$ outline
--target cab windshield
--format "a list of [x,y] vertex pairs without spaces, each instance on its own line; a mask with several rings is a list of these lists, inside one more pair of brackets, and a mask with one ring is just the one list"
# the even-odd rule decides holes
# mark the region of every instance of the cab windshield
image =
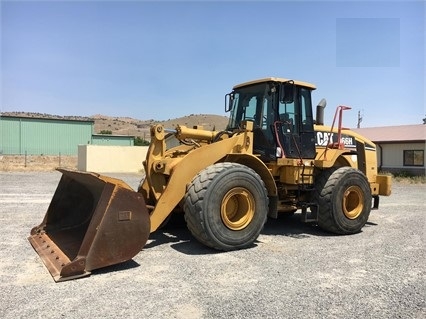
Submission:
[[232,94],[232,104],[230,108],[230,117],[228,126],[228,130],[231,130],[239,128],[240,123],[245,120],[254,122],[255,127],[266,128],[273,123],[268,123],[273,117],[272,96],[270,86],[265,83],[258,84],[236,89]]

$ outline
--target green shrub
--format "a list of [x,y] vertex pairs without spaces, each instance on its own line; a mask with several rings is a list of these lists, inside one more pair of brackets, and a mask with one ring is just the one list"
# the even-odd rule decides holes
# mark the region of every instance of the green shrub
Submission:
[[140,137],[135,137],[134,140],[134,146],[147,146],[151,143],[150,142]]

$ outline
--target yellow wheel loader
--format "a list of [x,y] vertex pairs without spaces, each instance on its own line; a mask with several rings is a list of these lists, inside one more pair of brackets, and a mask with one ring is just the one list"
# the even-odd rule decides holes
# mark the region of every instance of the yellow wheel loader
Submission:
[[150,233],[155,232],[174,213],[183,213],[189,230],[198,241],[215,249],[226,251],[250,247],[258,237],[268,217],[273,218],[300,210],[301,221],[317,223],[324,230],[338,234],[351,234],[359,232],[367,221],[371,210],[379,208],[379,195],[389,196],[391,192],[391,178],[377,173],[376,146],[368,139],[342,127],[342,114],[348,107],[338,106],[332,126],[323,126],[325,99],[317,105],[316,121],[313,117],[311,93],[316,87],[306,82],[270,77],[239,84],[225,98],[225,108],[230,114],[228,127],[222,131],[207,131],[200,127],[188,128],[182,125],[169,130],[159,125],[151,126],[151,140],[146,159],[143,163],[146,175],[138,190],[134,191],[122,181],[93,173],[62,170],[63,175],[42,223],[32,229],[29,240],[42,259],[55,281],[62,281],[89,275],[92,270],[123,262],[132,258],[144,247]]

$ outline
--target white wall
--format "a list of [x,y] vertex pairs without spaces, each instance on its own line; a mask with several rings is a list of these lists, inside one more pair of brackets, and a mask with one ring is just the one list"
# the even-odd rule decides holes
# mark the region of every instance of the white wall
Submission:
[[383,158],[382,156],[383,161],[382,165],[386,167],[397,168],[403,168],[407,167],[403,165],[404,150],[425,150],[425,143],[390,143],[388,144],[381,144],[383,151]]
[[125,173],[136,173],[144,171],[142,163],[145,160],[148,148],[147,146],[115,146],[93,145],[78,145],[78,170],[103,173],[108,172],[112,173],[116,172]]

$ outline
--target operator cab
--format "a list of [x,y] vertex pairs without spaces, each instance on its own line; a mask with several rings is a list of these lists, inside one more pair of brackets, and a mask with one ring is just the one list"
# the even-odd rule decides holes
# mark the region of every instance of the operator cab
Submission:
[[311,159],[315,158],[315,140],[314,125],[312,110],[311,93],[315,86],[308,83],[278,78],[267,78],[236,85],[227,96],[225,110],[231,112],[227,130],[235,130],[239,129],[242,121],[250,121],[254,123],[253,136],[253,152],[259,155],[264,162],[274,161],[278,158],[296,158]]

